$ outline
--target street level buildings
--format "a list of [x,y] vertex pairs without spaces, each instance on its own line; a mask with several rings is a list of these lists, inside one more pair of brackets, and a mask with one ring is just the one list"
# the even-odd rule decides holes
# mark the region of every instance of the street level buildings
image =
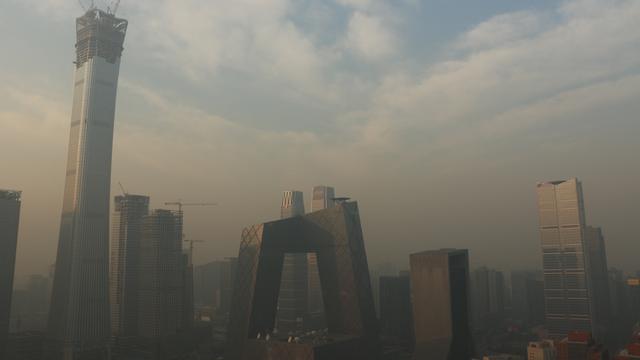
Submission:
[[470,308],[469,259],[467,250],[444,249],[435,251],[427,251],[410,255],[414,331],[415,341],[414,359],[468,360],[473,357],[474,349],[470,324]]
[[51,347],[46,351],[48,359],[86,359],[99,360],[108,358],[107,346],[111,332],[109,297],[109,212],[113,134],[117,87],[121,55],[128,22],[102,10],[93,7],[75,21],[77,37],[74,88],[64,195],[51,308],[48,329],[48,335]]
[[5,355],[9,330],[14,277],[17,242],[21,204],[21,193],[16,191],[0,190],[0,359]]

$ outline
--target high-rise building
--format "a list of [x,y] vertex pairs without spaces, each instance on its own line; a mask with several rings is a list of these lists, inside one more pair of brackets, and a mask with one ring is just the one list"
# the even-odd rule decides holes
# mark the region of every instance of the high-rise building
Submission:
[[525,325],[533,326],[542,325],[544,322],[544,286],[542,278],[542,272],[534,271],[513,271],[511,275],[512,314],[514,319],[522,321]]
[[[372,359],[379,355],[377,322],[372,296],[366,255],[357,202],[343,202],[332,208],[296,217],[251,226],[244,229],[238,257],[238,264],[229,327],[228,358],[233,359]],[[319,268],[323,283],[327,328],[329,332],[305,341],[303,336],[297,336],[297,341],[285,335],[273,333],[276,318],[277,300],[284,254],[318,252]]]
[[5,355],[7,340],[9,329],[11,309],[11,302],[13,291],[13,285],[18,232],[21,202],[21,193],[16,191],[0,190],[0,359]]
[[313,194],[311,207],[311,211],[313,212],[329,208],[334,206],[335,202],[335,190],[333,187],[325,186],[315,186],[313,189]]
[[145,196],[126,194],[122,196],[116,196],[114,201],[115,209],[113,219],[112,238],[111,245],[112,249],[111,256],[111,323],[114,335],[121,337],[137,336],[138,324],[138,282],[139,271],[138,267],[140,263],[139,253],[143,219],[149,214],[149,197]]
[[102,359],[108,357],[107,345],[111,334],[109,298],[109,211],[113,133],[119,67],[128,22],[109,13],[93,7],[75,21],[77,33],[74,90],[64,196],[48,332],[52,347],[46,352],[49,359],[59,359],[64,355],[64,359]]
[[587,226],[585,229],[585,243],[588,251],[590,264],[590,271],[593,297],[594,313],[597,319],[597,323],[599,327],[598,332],[603,335],[607,333],[611,322],[611,304],[608,269],[606,253],[605,242],[601,228]]
[[505,291],[504,276],[502,272],[484,267],[480,267],[472,272],[471,277],[471,285],[473,304],[473,318],[475,327],[483,328],[493,323],[504,315],[505,307]]
[[[284,259],[278,305],[277,327],[280,332],[287,333],[293,333],[305,330],[305,322],[308,322],[308,306],[307,301],[308,272],[307,253],[290,253],[284,255]],[[281,219],[285,219],[298,216],[303,216],[305,212],[304,205],[303,193],[299,191],[284,191],[281,207]]]
[[544,340],[542,341],[530,342],[527,349],[527,360],[556,360],[556,351],[554,343],[552,340]]
[[184,320],[184,260],[181,240],[182,236],[182,213],[168,210],[154,210],[143,219],[140,246],[139,282],[138,307],[139,326],[138,331],[139,335],[146,338],[157,339],[175,334],[185,327]]
[[397,276],[382,276],[379,278],[380,330],[383,337],[400,342],[408,342],[412,341],[412,335],[413,327],[411,305],[410,278],[408,274]]
[[414,331],[415,343],[414,359],[468,360],[472,358],[474,350],[470,325],[471,317],[470,310],[469,259],[467,250],[444,249],[435,251],[427,251],[410,255]]
[[[318,261],[316,253],[309,253],[307,256],[308,272],[308,309],[310,322],[314,328],[321,328],[325,327],[324,307],[323,302],[322,288],[318,271]],[[315,186],[312,191],[311,213],[333,207],[335,204],[335,191],[333,187],[325,186]]]
[[589,268],[589,255],[586,248],[585,235],[585,216],[582,186],[576,178],[568,180],[538,183],[537,188],[540,232],[543,260],[545,303],[545,323],[550,336],[555,339],[565,338],[570,331],[584,331],[593,333],[597,328],[594,317],[593,298]]

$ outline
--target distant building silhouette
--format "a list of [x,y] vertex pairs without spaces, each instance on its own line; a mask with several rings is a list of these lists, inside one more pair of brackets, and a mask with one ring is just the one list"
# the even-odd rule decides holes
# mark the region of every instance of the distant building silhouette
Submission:
[[492,324],[499,320],[504,316],[505,306],[505,289],[504,276],[502,272],[494,269],[490,269],[486,267],[481,267],[471,272],[471,282],[473,318],[474,327],[479,328],[484,328]]
[[585,229],[585,244],[589,255],[591,280],[594,305],[594,315],[597,319],[598,331],[603,336],[607,334],[611,328],[611,303],[609,281],[605,242],[601,228],[587,226]]
[[140,251],[143,221],[149,213],[149,197],[137,195],[126,194],[122,196],[116,196],[114,200],[115,209],[113,218],[111,264],[110,270],[111,274],[110,282],[111,292],[111,322],[113,334],[120,337],[136,336],[138,332],[138,305],[140,267]]
[[21,204],[21,193],[16,191],[0,190],[0,358],[3,358],[6,351],[7,338],[9,330],[14,275],[18,233]]
[[[298,254],[285,254],[284,258],[280,291],[278,299],[278,310],[277,325],[278,331],[285,333],[293,333],[301,331],[305,329],[305,322],[308,322],[308,262],[306,253]],[[281,219],[285,219],[298,216],[303,216],[305,213],[303,193],[299,191],[284,191],[281,208]]]
[[74,90],[64,196],[48,332],[51,347],[45,352],[47,359],[86,359],[99,360],[108,358],[108,344],[111,334],[109,296],[109,212],[113,132],[119,67],[127,25],[127,20],[117,18],[112,14],[93,7],[75,21],[77,33]]
[[[346,202],[331,208],[292,218],[252,226],[244,229],[238,259],[238,266],[229,325],[229,359],[297,359],[301,358],[367,360],[375,358],[378,354],[377,342],[378,332],[370,284],[367,261],[357,203]],[[285,334],[274,333],[279,282],[285,253],[303,253],[318,252],[320,277],[322,281],[325,312],[329,335],[316,337],[306,343],[302,338],[294,341]],[[324,351],[325,357],[319,353]]]
[[536,271],[515,271],[511,273],[512,314],[514,318],[521,321],[526,325],[531,326],[535,326],[544,324],[544,317],[545,313],[544,302],[544,284],[542,278],[542,272]]
[[539,225],[542,249],[545,293],[546,326],[552,339],[565,338],[570,331],[580,331],[594,333],[598,328],[594,314],[593,290],[590,277],[589,254],[585,238],[586,225],[582,185],[576,178],[568,180],[538,183],[537,187],[539,218]]
[[413,305],[413,317],[415,342],[414,359],[453,360],[467,360],[472,358],[474,350],[470,325],[471,318],[470,309],[469,259],[467,250],[444,250],[422,252],[410,255],[411,275],[411,286]]

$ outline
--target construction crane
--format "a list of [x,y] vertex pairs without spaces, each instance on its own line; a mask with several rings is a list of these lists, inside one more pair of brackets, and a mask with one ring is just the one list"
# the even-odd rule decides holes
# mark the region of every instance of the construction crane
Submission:
[[179,212],[182,212],[182,208],[186,206],[216,206],[219,204],[215,203],[185,203],[181,201],[183,200],[177,200],[179,201],[171,202],[165,202],[164,205],[169,206],[177,206]]
[[123,195],[126,196],[130,195],[128,193],[123,186],[121,182],[118,182],[118,184],[121,190]]

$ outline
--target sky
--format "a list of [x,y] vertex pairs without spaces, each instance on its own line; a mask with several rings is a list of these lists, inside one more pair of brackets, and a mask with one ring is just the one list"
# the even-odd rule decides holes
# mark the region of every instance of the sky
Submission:
[[[217,202],[219,206],[185,208],[185,232],[188,238],[206,241],[196,245],[196,263],[237,255],[242,227],[278,218],[282,190],[304,190],[308,207],[313,185],[333,185],[338,195],[358,200],[370,266],[388,261],[405,268],[409,253],[444,247],[469,248],[473,265],[507,269],[541,268],[534,185],[539,181],[577,177],[583,182],[588,224],[603,227],[610,266],[636,272],[640,241],[637,229],[640,173],[640,101],[640,2],[633,0],[485,0],[481,1],[419,0],[123,0],[117,15],[130,21],[121,67],[114,139],[112,195],[120,193],[118,181],[131,193],[151,195],[153,208],[173,200]],[[17,264],[18,284],[30,273],[44,273],[55,260],[70,119],[75,35],[74,19],[83,12],[76,0],[3,0],[0,4],[0,187],[24,191]]]

